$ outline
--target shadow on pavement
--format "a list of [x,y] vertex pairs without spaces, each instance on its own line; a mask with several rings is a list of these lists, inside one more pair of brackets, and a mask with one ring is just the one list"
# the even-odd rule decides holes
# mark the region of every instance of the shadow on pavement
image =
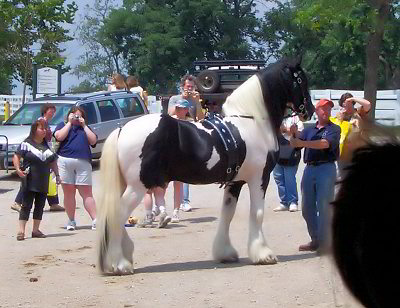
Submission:
[[6,193],[10,191],[13,191],[15,189],[4,189],[0,188],[0,194],[2,194]]
[[277,255],[278,261],[278,263],[288,262],[309,259],[317,257],[317,256],[316,252],[309,252],[307,253],[298,254],[290,255]]
[[64,232],[66,233],[58,233],[50,234],[46,234],[46,238],[54,238],[59,237],[70,236],[75,235],[75,233],[67,232],[69,233]]
[[150,273],[173,272],[189,271],[198,270],[214,270],[228,268],[244,267],[245,266],[252,265],[248,258],[239,258],[239,262],[231,263],[218,263],[214,260],[198,261],[194,261],[178,263],[171,263],[159,265],[153,265],[135,269],[135,274],[140,273]]
[[218,217],[208,216],[207,217],[203,217],[191,218],[181,219],[181,221],[184,221],[192,223],[199,223],[212,222],[218,219],[216,218]]

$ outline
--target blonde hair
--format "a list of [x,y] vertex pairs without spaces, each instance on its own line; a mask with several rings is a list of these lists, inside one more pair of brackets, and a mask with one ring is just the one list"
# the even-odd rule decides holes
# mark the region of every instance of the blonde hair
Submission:
[[115,87],[119,90],[124,89],[128,89],[128,87],[123,76],[121,74],[115,73],[112,76],[112,77],[115,81]]

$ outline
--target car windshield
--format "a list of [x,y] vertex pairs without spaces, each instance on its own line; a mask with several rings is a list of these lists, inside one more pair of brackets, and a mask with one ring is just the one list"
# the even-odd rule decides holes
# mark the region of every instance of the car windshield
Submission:
[[[19,108],[3,125],[30,125],[37,119],[41,116],[41,108],[44,103],[28,103]],[[75,103],[55,103],[56,108],[56,112],[49,124],[52,125],[56,125],[61,122],[65,120],[67,114],[70,109]]]

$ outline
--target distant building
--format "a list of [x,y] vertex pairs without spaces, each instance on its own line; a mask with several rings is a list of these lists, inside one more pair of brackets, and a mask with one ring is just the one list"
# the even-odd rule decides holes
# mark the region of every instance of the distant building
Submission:
[[[10,114],[12,114],[19,109],[22,105],[22,100],[23,96],[21,95],[6,95],[0,94],[0,115],[4,115],[4,104],[7,100],[10,104]],[[26,95],[25,98],[25,103],[33,100],[33,97],[30,95]]]

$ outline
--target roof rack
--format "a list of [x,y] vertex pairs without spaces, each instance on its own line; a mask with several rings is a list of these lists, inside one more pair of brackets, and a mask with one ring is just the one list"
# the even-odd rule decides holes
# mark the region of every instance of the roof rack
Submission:
[[[78,93],[75,97],[72,93],[64,93],[59,95],[55,94],[48,95],[35,99],[35,101],[54,100],[86,100],[90,98],[97,97],[101,97],[101,96],[105,97],[118,94],[125,93],[133,93],[128,90],[120,90],[118,91],[104,91],[89,95],[79,94]],[[65,96],[69,94],[71,94],[71,96]],[[89,94],[91,93],[86,93]]]
[[266,62],[267,61],[259,59],[257,60],[220,60],[200,61],[194,61],[193,64],[194,66],[207,67],[212,67],[231,66],[243,66],[250,65],[259,66],[257,67],[265,66]]

